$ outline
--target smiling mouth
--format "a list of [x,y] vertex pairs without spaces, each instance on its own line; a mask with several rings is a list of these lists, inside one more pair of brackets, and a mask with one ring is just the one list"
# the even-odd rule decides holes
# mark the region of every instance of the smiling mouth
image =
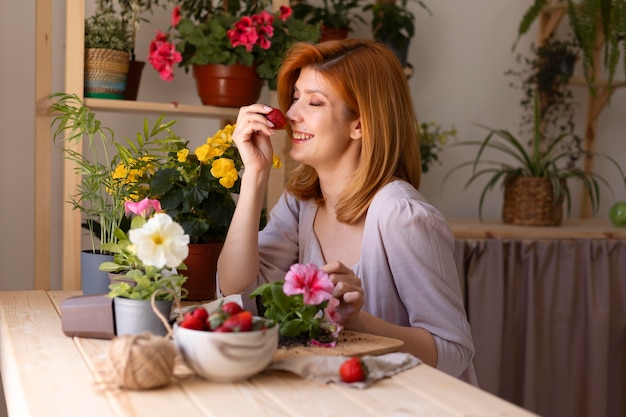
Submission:
[[297,142],[303,142],[308,141],[308,140],[313,138],[314,135],[307,134],[303,133],[295,132],[292,135],[292,141]]

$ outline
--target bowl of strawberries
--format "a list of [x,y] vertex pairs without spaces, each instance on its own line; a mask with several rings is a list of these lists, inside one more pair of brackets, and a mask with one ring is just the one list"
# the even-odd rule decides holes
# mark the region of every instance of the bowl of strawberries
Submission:
[[278,347],[279,335],[278,325],[271,320],[256,316],[234,301],[219,302],[216,308],[209,308],[198,306],[185,312],[181,320],[174,324],[174,342],[188,366],[198,375],[209,380],[221,382],[233,382],[248,379],[265,369],[272,361]]

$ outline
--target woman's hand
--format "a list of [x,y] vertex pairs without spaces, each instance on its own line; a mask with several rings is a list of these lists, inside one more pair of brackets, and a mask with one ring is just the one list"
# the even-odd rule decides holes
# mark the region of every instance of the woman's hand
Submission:
[[272,128],[272,123],[264,116],[271,111],[271,107],[261,104],[253,104],[253,105],[241,107],[237,118],[236,125],[233,135],[233,139],[238,149],[247,172],[248,170],[265,171],[271,168],[273,156],[273,150],[270,137],[275,132]]
[[364,301],[363,290],[360,279],[354,274],[352,270],[339,261],[334,261],[320,268],[328,274],[331,280],[335,285],[333,292],[333,296],[339,300],[340,304],[337,310],[340,316],[340,321],[343,326],[347,328],[355,327],[351,323],[357,320]]

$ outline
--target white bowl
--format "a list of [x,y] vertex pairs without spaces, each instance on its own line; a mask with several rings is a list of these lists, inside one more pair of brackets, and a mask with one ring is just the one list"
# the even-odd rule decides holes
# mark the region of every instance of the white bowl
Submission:
[[[188,329],[181,327],[176,323],[174,327],[174,341],[188,366],[199,375],[209,380],[224,382],[233,382],[247,379],[262,371],[271,363],[278,346],[279,337],[278,324],[268,329],[245,332],[221,333]],[[253,320],[266,320],[256,316]]]

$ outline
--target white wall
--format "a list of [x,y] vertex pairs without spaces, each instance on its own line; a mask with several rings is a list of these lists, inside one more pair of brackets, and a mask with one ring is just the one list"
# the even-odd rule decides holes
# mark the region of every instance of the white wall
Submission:
[[[409,58],[415,69],[415,75],[409,80],[419,118],[424,121],[435,120],[444,126],[455,125],[459,132],[459,140],[479,140],[485,135],[474,123],[516,130],[521,113],[519,106],[519,92],[509,87],[509,80],[503,72],[515,67],[515,54],[511,52],[519,20],[531,1],[476,0],[469,2],[454,0],[433,0],[427,2],[433,13],[432,18],[415,4],[410,5],[416,15],[417,33],[412,43]],[[3,198],[1,222],[2,238],[0,290],[32,289],[34,149],[34,2],[2,1],[0,5],[0,48],[3,64],[0,68],[0,116],[3,131],[0,170],[0,194]],[[447,148],[442,155],[443,165],[434,167],[423,179],[422,193],[448,217],[477,218],[478,194],[482,188],[480,183],[464,191],[467,173],[455,175],[442,186],[442,178],[451,167],[468,158],[467,148]],[[598,151],[609,153],[625,167],[626,159],[624,107],[626,103],[626,89],[616,92],[609,107],[603,111],[598,121]],[[162,82],[151,68],[146,67],[139,93],[139,100],[174,101],[199,104],[191,74],[177,68],[173,83]],[[51,213],[53,232],[51,272],[55,289],[60,288],[60,215],[64,199],[61,189],[61,157],[54,149],[51,179],[54,201]],[[63,90],[64,0],[53,0],[53,91]],[[175,130],[182,136],[198,144],[218,128],[215,121],[195,118],[180,120]],[[104,123],[114,126],[118,135],[131,135],[141,127],[142,117],[102,113]],[[609,179],[619,199],[626,199],[626,192],[611,167],[598,162],[598,171]],[[495,191],[488,197],[484,212],[486,218],[500,218],[501,192]],[[138,58],[144,59],[154,30],[145,24],[139,33]],[[581,87],[576,93],[581,102],[578,125],[581,135],[585,123],[586,91]],[[608,209],[614,200],[609,192],[602,188],[603,201],[597,217],[606,218]],[[168,25],[168,12],[156,15],[152,22],[164,30]],[[530,43],[535,40],[535,29],[518,45],[518,51],[527,51]],[[367,25],[357,25],[352,37],[371,37]],[[574,218],[578,215],[578,198],[574,202]],[[157,116],[147,115],[152,122]],[[92,3],[88,0],[88,12]]]

